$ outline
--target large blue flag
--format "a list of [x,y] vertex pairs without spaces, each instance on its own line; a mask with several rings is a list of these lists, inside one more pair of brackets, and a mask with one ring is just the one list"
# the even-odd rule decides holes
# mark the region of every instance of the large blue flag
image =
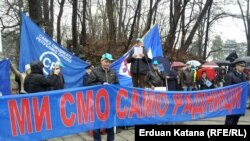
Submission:
[[[149,58],[162,57],[163,57],[163,53],[161,41],[158,25],[157,24],[149,30],[145,35],[143,38],[144,46],[147,49]],[[132,82],[130,72],[130,63],[127,63],[127,59],[130,51],[131,51],[131,48],[128,52],[111,64],[111,67],[116,70],[120,84],[120,85],[125,86],[132,86]]]
[[44,74],[48,74],[51,72],[53,65],[56,61],[60,61],[63,63],[64,67],[62,68],[62,72],[64,76],[66,89],[67,88],[74,87],[78,87],[83,85],[83,81],[82,80],[85,73],[85,69],[89,64],[76,57],[54,41],[40,28],[34,23],[32,22],[30,18],[23,14],[22,17],[22,21],[21,42],[20,55],[19,70],[23,73],[25,68],[24,68],[26,64],[30,64],[34,61],[38,61],[39,60],[43,62],[44,66]]
[[11,94],[10,77],[10,61],[7,59],[3,60],[0,60],[0,96],[3,95],[9,95]]

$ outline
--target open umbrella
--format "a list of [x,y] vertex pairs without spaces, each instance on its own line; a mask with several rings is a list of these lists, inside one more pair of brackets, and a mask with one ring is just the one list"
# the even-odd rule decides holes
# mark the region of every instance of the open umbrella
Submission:
[[231,64],[230,61],[226,60],[222,60],[218,61],[215,61],[216,64],[220,66],[227,66]]
[[233,63],[236,62],[241,61],[245,61],[246,63],[250,62],[250,56],[246,56],[248,57],[242,57],[235,59]]
[[191,60],[187,62],[186,63],[186,64],[190,64],[192,66],[197,67],[201,65],[201,63],[199,61],[195,60]]
[[216,75],[216,71],[212,68],[202,68],[197,71],[197,76],[198,80],[202,75],[202,71],[203,73],[205,71],[207,76],[209,80],[213,80],[214,79]]
[[170,63],[169,59],[166,58],[161,56],[157,56],[159,57],[155,57],[153,58],[154,62],[156,59],[158,63],[158,67],[161,72],[165,74],[168,74],[170,71]]
[[174,61],[171,66],[173,68],[181,67],[185,67],[186,66],[183,62],[175,61]]
[[201,66],[204,68],[215,68],[220,67],[214,62],[208,62],[204,64]]

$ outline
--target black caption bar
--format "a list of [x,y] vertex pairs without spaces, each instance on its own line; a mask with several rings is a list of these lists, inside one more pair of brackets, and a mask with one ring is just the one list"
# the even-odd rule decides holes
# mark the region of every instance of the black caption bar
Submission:
[[174,137],[174,139],[180,138],[183,139],[202,139],[202,141],[207,140],[214,140],[220,138],[229,139],[234,139],[238,141],[245,140],[249,140],[250,129],[249,125],[226,126],[224,125],[139,125],[135,126],[135,141],[142,141],[150,138],[150,140],[155,139],[158,141],[164,140]]

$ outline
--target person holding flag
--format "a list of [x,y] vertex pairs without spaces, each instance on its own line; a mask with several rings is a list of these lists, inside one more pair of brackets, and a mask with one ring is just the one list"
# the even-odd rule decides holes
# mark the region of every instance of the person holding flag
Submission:
[[54,84],[50,87],[49,86],[49,90],[55,90],[64,89],[65,82],[64,77],[61,71],[62,67],[63,67],[65,66],[61,63],[63,62],[57,61],[53,66],[51,74],[49,74],[48,78],[51,79],[53,79],[54,76],[55,78],[56,79]]
[[30,64],[26,64],[25,67],[25,72],[23,73],[19,72],[16,68],[12,62],[10,63],[11,65],[11,69],[16,76],[20,81],[19,90],[19,94],[24,94],[28,93],[24,90],[24,81],[27,75],[29,75],[31,73],[31,69]]
[[127,60],[128,63],[131,63],[131,67],[130,70],[132,78],[133,87],[137,87],[144,88],[146,85],[146,81],[145,83],[146,77],[146,75],[149,70],[149,62],[150,64],[152,60],[147,56],[147,52],[143,45],[143,39],[141,38],[137,38],[136,41],[136,43],[133,48],[130,52],[129,56]]
[[43,74],[43,70],[44,66],[42,62],[40,61],[36,61],[31,63],[31,73],[28,75],[26,77],[24,81],[24,89],[27,93],[31,93],[47,91],[49,87],[53,86],[56,82],[56,74],[49,78],[46,78]]

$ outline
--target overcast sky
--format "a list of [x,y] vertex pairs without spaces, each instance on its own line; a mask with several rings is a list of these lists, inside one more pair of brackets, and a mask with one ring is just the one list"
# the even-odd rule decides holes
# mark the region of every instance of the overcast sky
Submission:
[[[238,42],[246,42],[246,38],[244,26],[243,21],[242,19],[233,18],[231,17],[227,17],[229,18],[225,18],[221,19],[215,23],[211,33],[213,35],[221,35],[221,36],[224,41],[228,39],[235,40]],[[224,10],[233,14],[241,15],[240,14],[240,9],[236,1],[232,2],[234,3],[227,4],[224,6],[223,7]],[[243,10],[245,13],[245,8],[243,4]]]

